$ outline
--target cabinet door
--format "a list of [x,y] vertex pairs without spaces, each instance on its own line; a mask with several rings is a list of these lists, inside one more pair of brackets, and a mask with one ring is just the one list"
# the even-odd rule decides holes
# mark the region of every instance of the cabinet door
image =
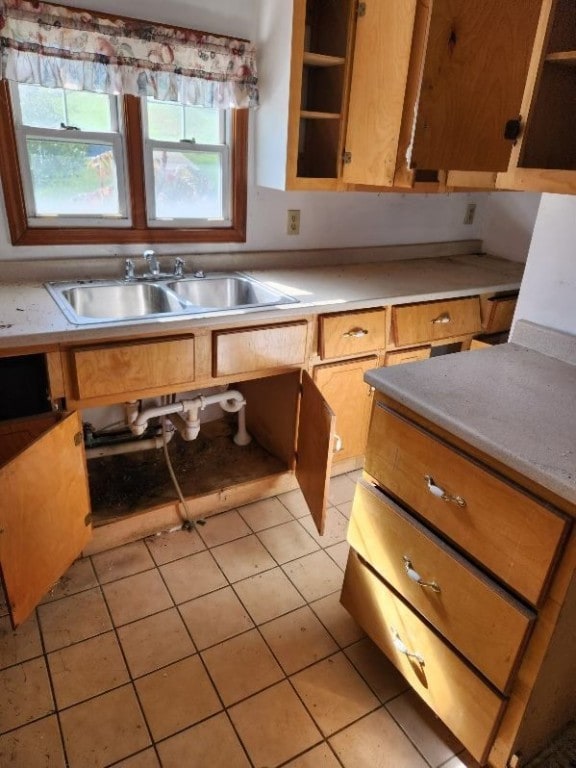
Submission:
[[507,169],[513,143],[503,137],[507,121],[518,118],[540,11],[542,0],[478,0],[472,3],[467,0],[433,0],[420,94],[415,122],[410,163],[410,168],[480,171],[502,171]]
[[4,459],[0,468],[0,565],[14,626],[22,624],[43,596],[79,555],[91,536],[91,527],[88,519],[90,505],[80,417],[74,413],[61,420],[49,418],[0,425],[0,446],[18,444],[16,450],[0,452]]
[[336,431],[339,448],[333,457],[335,462],[364,454],[372,402],[372,387],[364,382],[364,372],[378,366],[378,359],[375,355],[367,358],[328,365],[319,366],[314,369],[314,380],[336,415]]
[[296,476],[317,528],[321,536],[324,531],[327,501],[335,433],[335,415],[310,376],[304,371],[302,377],[300,406],[298,424]]
[[346,143],[345,149],[350,155],[350,162],[344,166],[343,178],[348,183],[382,186],[393,185],[410,59],[416,6],[416,0],[388,0],[384,3],[367,3],[365,15],[358,19],[353,63]]

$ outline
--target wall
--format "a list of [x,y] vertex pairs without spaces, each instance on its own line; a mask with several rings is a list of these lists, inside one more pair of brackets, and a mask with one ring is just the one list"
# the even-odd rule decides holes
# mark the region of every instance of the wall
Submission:
[[[251,137],[247,243],[238,245],[161,246],[156,249],[162,253],[205,253],[217,251],[248,251],[365,246],[470,239],[488,235],[494,243],[494,253],[519,259],[525,256],[530,225],[530,208],[512,194],[504,205],[499,197],[477,192],[447,195],[418,195],[381,193],[287,193],[254,185],[254,130]],[[256,39],[261,5],[264,12],[272,0],[171,0],[140,0],[136,8],[132,0],[71,0],[76,7],[91,8],[129,16],[134,15],[173,24]],[[122,255],[140,254],[145,246],[51,247],[13,247],[9,240],[3,202],[0,196],[0,259],[75,258],[79,256]],[[287,209],[301,209],[301,235],[292,237],[286,234]],[[478,205],[476,219],[472,226],[463,225],[466,204],[472,201]],[[263,91],[274,93],[274,83],[266,82],[267,72],[262,71]],[[266,61],[265,50],[261,60]],[[512,218],[514,227],[508,225]]]
[[576,196],[568,196],[544,194],[539,208],[518,303],[515,320],[524,319],[568,333],[576,334]]
[[539,193],[496,192],[487,194],[482,211],[482,219],[480,223],[480,236],[484,242],[484,250],[490,254],[522,262],[526,261],[541,196]]

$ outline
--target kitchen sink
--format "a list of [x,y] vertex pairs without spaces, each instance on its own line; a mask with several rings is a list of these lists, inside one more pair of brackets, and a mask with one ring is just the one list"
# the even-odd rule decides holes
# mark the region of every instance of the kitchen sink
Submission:
[[240,310],[251,310],[289,303],[297,303],[296,299],[260,283],[252,278],[238,273],[210,273],[201,277],[190,277],[134,278],[122,280],[82,280],[63,283],[46,283],[47,289],[67,318],[74,324],[83,324],[157,318],[220,312],[224,314]]

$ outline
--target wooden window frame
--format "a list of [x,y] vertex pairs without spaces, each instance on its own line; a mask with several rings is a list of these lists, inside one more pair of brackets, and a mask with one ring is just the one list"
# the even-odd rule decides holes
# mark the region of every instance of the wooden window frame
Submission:
[[231,227],[150,227],[147,222],[145,181],[144,176],[142,118],[139,97],[123,96],[124,125],[129,206],[132,223],[130,227],[31,227],[29,223],[17,150],[16,135],[8,82],[3,80],[0,84],[0,145],[4,149],[0,154],[0,172],[12,245],[72,245],[178,243],[214,243],[245,242],[246,236],[248,133],[248,109],[230,109],[232,125],[231,154]]

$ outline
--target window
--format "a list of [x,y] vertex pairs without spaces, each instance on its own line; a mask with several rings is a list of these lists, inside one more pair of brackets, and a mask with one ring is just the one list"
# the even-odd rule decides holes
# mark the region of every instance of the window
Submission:
[[0,155],[0,168],[13,244],[44,244],[188,242],[229,242],[245,240],[247,141],[247,109],[226,110],[187,106],[179,103],[141,99],[135,96],[118,97],[102,94],[3,82],[0,104],[0,139],[7,150]]

